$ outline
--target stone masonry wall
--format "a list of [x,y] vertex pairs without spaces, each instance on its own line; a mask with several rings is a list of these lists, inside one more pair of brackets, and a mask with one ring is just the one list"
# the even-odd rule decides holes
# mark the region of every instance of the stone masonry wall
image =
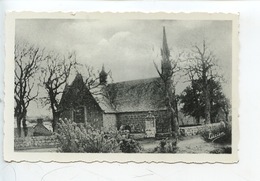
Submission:
[[57,146],[59,143],[56,136],[52,135],[54,136],[37,136],[31,137],[15,138],[14,143],[14,149],[17,150],[31,149],[50,148],[57,147]]
[[209,124],[200,126],[184,127],[180,127],[180,134],[183,136],[191,136],[199,134],[199,132],[203,130],[203,129],[208,127],[209,128],[219,127],[222,124],[220,123],[211,123],[213,124]]
[[[117,114],[117,124],[120,125],[127,125],[131,127],[131,133],[144,133],[145,131],[145,122],[147,115],[148,117],[148,112],[135,112],[131,113],[123,113]],[[169,124],[169,119],[167,119],[166,111],[155,111],[151,113],[153,114],[151,115],[155,116],[156,122],[156,132],[159,133],[165,133],[170,131]]]
[[113,131],[117,130],[117,126],[116,123],[117,125],[116,115],[114,114],[103,114],[103,125],[104,131],[109,132],[109,131]]

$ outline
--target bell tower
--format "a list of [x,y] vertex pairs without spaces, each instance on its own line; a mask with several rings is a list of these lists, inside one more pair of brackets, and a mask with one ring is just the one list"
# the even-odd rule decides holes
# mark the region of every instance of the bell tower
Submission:
[[102,66],[102,69],[100,73],[99,74],[99,80],[101,85],[106,85],[107,83],[107,78],[108,74],[105,72],[104,63]]

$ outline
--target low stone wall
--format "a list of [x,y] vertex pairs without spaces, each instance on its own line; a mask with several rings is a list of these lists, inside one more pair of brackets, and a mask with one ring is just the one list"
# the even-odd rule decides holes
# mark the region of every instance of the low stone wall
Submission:
[[209,124],[200,126],[184,127],[180,127],[180,134],[183,136],[189,136],[198,135],[202,130],[206,128],[211,129],[217,127],[218,127],[222,124],[220,123],[211,123],[213,124]]
[[37,136],[31,137],[15,138],[14,143],[14,149],[17,150],[31,149],[50,148],[57,147],[58,143],[59,144],[58,140],[56,136],[52,135],[53,136]]

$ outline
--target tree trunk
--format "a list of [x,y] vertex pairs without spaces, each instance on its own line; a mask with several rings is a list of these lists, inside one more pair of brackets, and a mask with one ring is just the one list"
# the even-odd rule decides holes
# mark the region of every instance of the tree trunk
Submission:
[[60,115],[60,113],[58,112],[53,112],[53,117],[52,124],[53,132],[56,132],[57,130],[57,125]]
[[17,129],[18,137],[21,137],[21,116],[18,115],[17,118]]
[[175,123],[174,128],[174,136],[177,144],[179,133],[179,126],[177,118],[174,119],[174,125]]
[[174,95],[174,101],[175,113],[178,125],[180,124],[179,121],[179,117],[178,114],[179,116],[178,112],[179,114],[178,109],[178,105],[175,94]]
[[168,108],[168,109],[170,113],[171,126],[171,130],[173,138],[175,139],[177,145],[178,140],[178,136],[179,134],[178,135],[179,127],[178,120],[177,120],[175,112],[173,108],[171,107]]
[[26,137],[28,136],[28,128],[26,122],[26,116],[24,116],[22,120],[23,130],[25,138]]
[[208,86],[207,84],[204,90],[205,94],[204,92],[205,96],[205,123],[208,124],[211,122],[211,118],[210,113],[211,112],[210,99],[208,88]]
[[229,117],[228,119],[229,113],[227,112],[225,112],[226,123],[230,122],[229,121]]
[[174,131],[174,127],[175,129],[174,122],[175,124],[174,118],[173,111],[171,107],[170,109],[170,118],[171,130],[172,134]]
[[174,118],[173,121],[172,138],[173,137],[175,144],[174,142],[175,146],[177,146],[179,134],[179,126],[176,118]]
[[177,146],[178,138],[178,133],[179,127],[177,115],[177,104],[175,94],[172,90],[173,90],[172,83],[173,82],[169,79],[166,81],[164,81],[165,87],[165,94],[167,99],[166,104],[166,106],[169,112],[170,118],[171,133],[173,137],[175,139],[175,143]]

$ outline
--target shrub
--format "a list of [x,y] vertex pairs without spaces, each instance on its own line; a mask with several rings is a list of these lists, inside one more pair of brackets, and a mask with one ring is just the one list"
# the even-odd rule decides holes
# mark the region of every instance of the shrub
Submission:
[[137,153],[141,151],[141,147],[139,143],[140,142],[138,142],[133,139],[130,139],[124,138],[119,142],[120,148],[120,150],[124,153]]
[[133,139],[129,139],[129,133],[127,130],[123,131],[111,131],[106,133],[102,130],[96,129],[87,124],[77,124],[71,120],[63,119],[65,120],[60,120],[58,124],[57,137],[60,143],[58,148],[60,152],[76,152],[99,153],[109,153],[119,151],[119,149],[124,153],[136,153],[141,151],[141,147],[139,143]]
[[204,140],[208,142],[223,143],[223,144],[225,143],[230,144],[232,139],[232,127],[231,123],[225,123],[217,127],[213,127],[205,126],[205,128],[201,130],[200,134]]
[[57,137],[60,143],[59,150],[61,152],[78,152],[99,153],[104,153],[115,152],[116,148],[118,147],[118,143],[115,137],[109,135],[104,133],[103,131],[92,128],[90,125],[84,124],[76,124],[76,123],[66,119],[63,121],[62,119],[58,124]]
[[155,148],[155,152],[160,153],[176,153],[178,149],[177,144],[175,140],[170,140],[164,139],[159,142],[159,146]]
[[212,151],[210,151],[210,153],[215,154],[231,154],[232,152],[232,148],[230,147],[225,147],[217,149],[216,149]]

